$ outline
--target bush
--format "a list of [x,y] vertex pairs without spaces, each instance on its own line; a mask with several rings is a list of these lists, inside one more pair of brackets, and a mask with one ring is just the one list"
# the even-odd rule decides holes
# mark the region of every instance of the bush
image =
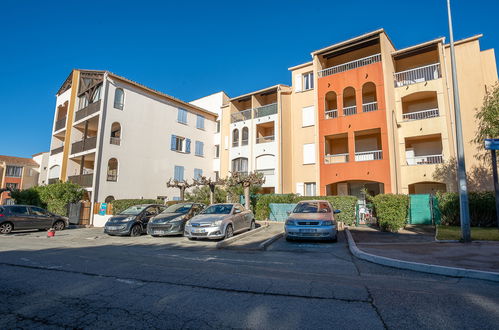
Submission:
[[[482,227],[493,227],[497,225],[496,219],[495,202],[495,197],[494,192],[470,192],[468,196],[469,201],[469,205],[471,226]],[[441,214],[441,222],[443,225],[460,226],[460,218],[459,195],[458,193],[437,193],[438,207]]]
[[15,200],[16,204],[30,205],[42,207],[46,209],[47,205],[41,201],[40,194],[38,187],[35,188],[32,188],[24,190],[15,190],[10,192],[10,196]]
[[113,214],[114,215],[118,214],[128,208],[135,205],[144,204],[159,204],[163,205],[165,201],[153,199],[122,199],[120,200],[115,200],[111,202]]
[[374,208],[381,230],[385,231],[396,232],[400,229],[403,228],[406,223],[408,214],[409,200],[409,196],[400,194],[380,194],[373,197],[372,198]]

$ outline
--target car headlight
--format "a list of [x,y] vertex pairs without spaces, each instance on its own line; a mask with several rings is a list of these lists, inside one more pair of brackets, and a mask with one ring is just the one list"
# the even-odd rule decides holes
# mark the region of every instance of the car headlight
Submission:
[[136,217],[134,216],[130,216],[124,219],[122,220],[126,222],[127,222],[135,220]]
[[213,221],[213,226],[221,226],[222,222],[222,220],[218,220],[214,222]]
[[169,221],[172,223],[175,222],[180,222],[184,219],[182,218],[184,217],[180,216],[173,219]]
[[321,225],[324,226],[331,226],[333,225],[333,221],[329,221],[331,220],[327,221],[322,221]]
[[289,225],[294,226],[295,225],[295,221],[293,220],[286,220],[285,225]]
[[190,220],[186,222],[187,227],[188,226],[191,226],[191,221]]

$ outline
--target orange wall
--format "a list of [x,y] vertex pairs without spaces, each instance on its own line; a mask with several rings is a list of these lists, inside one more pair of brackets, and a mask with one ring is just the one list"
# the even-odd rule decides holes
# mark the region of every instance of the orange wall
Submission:
[[[352,180],[363,180],[380,182],[384,183],[384,190],[386,194],[391,192],[388,140],[385,108],[383,72],[381,62],[373,64],[318,79],[319,140],[320,170],[320,191],[322,195],[326,195],[326,188],[328,184]],[[378,128],[381,132],[381,141],[383,153],[382,160],[355,162],[355,147],[354,132]],[[325,136],[340,133],[348,133],[349,162],[337,164],[324,164]],[[378,105],[378,110],[366,113],[362,113],[362,86],[368,82],[373,82],[376,86],[376,93]],[[347,87],[353,87],[356,91],[357,115],[342,116],[343,98],[343,90]],[[336,92],[338,105],[338,118],[325,119],[325,94],[330,91]]]
[[[4,183],[2,184],[2,188],[5,188],[8,182],[9,183],[17,183],[18,185],[18,189],[21,189],[22,178],[12,177],[5,177]],[[0,196],[0,205],[2,205],[5,199],[11,198],[10,197],[10,193],[8,192],[3,192]]]

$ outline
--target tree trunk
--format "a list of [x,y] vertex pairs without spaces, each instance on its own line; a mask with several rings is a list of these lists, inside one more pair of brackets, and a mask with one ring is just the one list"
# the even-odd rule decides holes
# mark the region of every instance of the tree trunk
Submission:
[[180,189],[180,200],[183,201],[184,201],[184,197],[185,189],[187,188],[183,187],[178,188]]
[[211,185],[209,186],[210,190],[210,204],[214,204],[214,197],[215,189],[215,185]]
[[245,207],[248,211],[250,208],[250,187],[248,186],[244,186],[245,205]]

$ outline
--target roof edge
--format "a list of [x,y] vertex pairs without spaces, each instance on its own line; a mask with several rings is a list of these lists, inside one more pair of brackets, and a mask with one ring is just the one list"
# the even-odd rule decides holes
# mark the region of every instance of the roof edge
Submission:
[[364,34],[344,41],[319,49],[312,52],[311,53],[312,56],[318,55],[321,53],[328,51],[346,44],[360,39],[378,34],[384,33],[385,31],[382,27],[381,29],[375,30]]
[[303,68],[304,67],[309,66],[313,64],[313,61],[309,61],[309,62],[304,63],[293,66],[288,68],[289,71],[293,71],[297,69]]

